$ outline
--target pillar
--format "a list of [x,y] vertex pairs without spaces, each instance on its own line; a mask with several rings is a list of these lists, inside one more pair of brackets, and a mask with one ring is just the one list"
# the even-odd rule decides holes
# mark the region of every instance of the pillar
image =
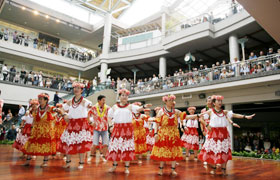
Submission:
[[108,64],[103,62],[101,63],[100,78],[101,83],[103,83],[107,80],[107,76],[106,72],[107,74]]
[[166,58],[164,57],[160,57],[159,62],[159,73],[163,79],[164,78],[166,77]]
[[238,60],[240,60],[239,51],[238,37],[235,35],[231,35],[229,38],[229,48],[230,58],[230,62],[232,63],[234,62],[234,58],[238,58]]
[[[229,132],[231,140],[231,148],[233,152],[234,143],[234,139],[233,126],[230,124],[227,128]],[[225,104],[225,110],[230,110],[228,111],[232,110],[232,104]]]
[[[102,51],[102,55],[103,57],[107,57],[110,50],[111,33],[112,25],[112,16],[109,12],[105,17],[104,27],[103,42]],[[107,78],[107,74],[108,64],[106,62],[102,62],[101,64],[100,75],[100,82],[103,83],[105,82]]]

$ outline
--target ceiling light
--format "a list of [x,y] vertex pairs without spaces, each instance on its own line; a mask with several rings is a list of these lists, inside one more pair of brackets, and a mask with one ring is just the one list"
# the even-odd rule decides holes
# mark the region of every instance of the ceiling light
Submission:
[[38,15],[39,13],[39,12],[35,10],[33,11],[34,15]]
[[23,6],[22,9],[23,10],[27,9]]
[[56,19],[56,22],[59,23],[61,21],[58,19]]
[[47,15],[44,17],[47,19],[50,17]]

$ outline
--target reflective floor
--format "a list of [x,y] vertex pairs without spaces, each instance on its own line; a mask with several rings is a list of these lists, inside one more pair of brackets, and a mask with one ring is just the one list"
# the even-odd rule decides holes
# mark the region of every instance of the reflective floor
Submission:
[[175,177],[169,176],[170,170],[170,164],[165,165],[164,176],[159,176],[157,175],[159,163],[142,159],[144,160],[142,165],[138,165],[136,161],[131,164],[130,170],[130,174],[126,175],[123,173],[124,169],[124,164],[120,163],[115,173],[107,173],[112,164],[111,162],[104,162],[100,160],[99,156],[93,158],[90,164],[85,164],[84,169],[81,170],[77,169],[78,163],[78,155],[73,156],[72,161],[71,168],[66,170],[62,168],[64,162],[62,159],[58,160],[57,159],[49,160],[49,166],[41,169],[40,165],[42,162],[42,157],[39,157],[31,161],[30,167],[21,166],[25,160],[20,159],[21,153],[16,150],[12,149],[12,147],[8,145],[0,145],[0,180],[15,179],[27,179],[31,180],[36,179],[66,180],[71,179],[91,179],[106,180],[127,179],[131,180],[138,179],[144,180],[165,179],[185,179],[196,180],[200,179],[205,180],[216,179],[245,180],[270,179],[268,180],[280,179],[280,161],[258,160],[242,158],[235,158],[229,162],[227,168],[228,176],[222,176],[220,170],[218,170],[217,175],[210,175],[208,170],[204,168],[202,162],[196,162],[192,160],[188,161],[180,161],[176,170],[179,176]]

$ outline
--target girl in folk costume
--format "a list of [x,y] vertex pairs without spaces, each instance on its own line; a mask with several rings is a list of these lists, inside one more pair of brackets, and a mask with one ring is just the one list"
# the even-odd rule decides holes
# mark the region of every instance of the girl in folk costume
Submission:
[[[183,121],[184,129],[184,133],[182,137],[181,138],[183,145],[186,149],[186,160],[189,160],[189,150],[193,150],[194,152],[194,160],[198,161],[197,160],[197,152],[199,149],[199,135],[197,130],[198,126],[198,117],[196,117],[193,119],[185,120],[186,113],[182,113],[181,117],[184,122]],[[192,115],[195,113],[196,109],[195,107],[190,107],[187,109],[190,115]]]
[[[163,170],[164,162],[171,161],[171,168],[172,170],[171,175],[176,176],[177,174],[175,171],[176,161],[183,159],[182,153],[181,142],[180,136],[178,128],[178,118],[181,112],[178,110],[173,108],[174,106],[174,102],[176,98],[174,95],[165,95],[162,99],[165,104],[165,106],[158,111],[156,118],[157,126],[155,129],[155,144],[152,151],[151,159],[155,160],[160,161],[160,168],[158,175],[163,175]],[[198,115],[190,115],[185,118],[194,118]],[[158,126],[161,126],[157,132]]]
[[[109,147],[107,156],[107,160],[113,161],[113,167],[108,171],[113,172],[115,171],[119,161],[125,161],[125,173],[128,174],[129,172],[129,162],[135,159],[135,147],[133,135],[132,117],[132,113],[138,113],[144,110],[144,108],[128,103],[128,97],[130,93],[127,89],[122,89],[118,91],[120,103],[115,104],[109,111],[108,116],[111,121],[112,118],[114,123],[110,141],[109,143]],[[150,105],[146,105],[146,107],[150,107]]]
[[[61,136],[66,128],[67,126],[67,124],[62,115],[63,114],[58,113],[56,114],[55,129],[55,135],[57,146],[56,146],[58,151],[61,146]],[[63,105],[58,103],[57,105],[56,103],[56,108],[61,109],[62,109]]]
[[39,103],[38,104],[38,100],[35,100],[35,99],[30,102],[31,106],[30,110],[26,112],[25,116],[22,117],[22,122],[20,127],[21,129],[19,133],[17,135],[15,143],[14,142],[13,147],[19,150],[20,151],[22,151],[22,149],[25,144],[28,140],[29,136],[30,138],[32,128],[33,118],[32,112],[35,111]]
[[[88,110],[91,106],[91,102],[82,96],[83,89],[85,86],[84,84],[77,82],[72,83],[74,94],[75,95],[72,100],[70,100],[65,104],[63,105],[62,113],[65,120],[68,124],[65,130],[61,136],[61,145],[58,151],[66,155],[66,164],[63,168],[69,168],[71,161],[71,155],[75,154],[79,154],[79,160],[80,160],[79,164],[78,169],[82,169],[84,162],[84,154],[90,150],[92,145],[92,134],[90,130],[90,127],[88,119]],[[66,110],[69,113],[65,113]]]
[[[209,124],[210,120],[209,118],[205,119],[204,118],[205,124],[204,123],[200,123],[200,126],[205,140],[206,138],[207,140],[208,133],[208,129],[206,127],[207,124]],[[211,96],[208,96],[207,100],[206,98],[206,106],[205,108],[201,110],[201,114],[203,114],[208,111],[208,110],[212,108],[212,100]],[[207,166],[207,162],[205,162],[207,161],[203,162],[203,163],[207,168],[206,164]],[[204,145],[204,142],[203,143]]]
[[[102,160],[105,161],[106,161],[105,156],[107,152],[109,140],[108,127],[108,114],[110,107],[106,105],[106,97],[103,95],[99,95],[97,98],[97,102],[90,110],[88,114],[88,115],[93,127],[93,147],[92,151],[95,152],[97,147],[98,148],[102,154]],[[100,138],[102,143],[100,146]]]
[[[148,151],[147,157],[148,159],[150,158],[150,154],[154,145],[155,141],[154,136],[154,128],[156,127],[155,118],[151,118],[151,116],[148,120],[149,133],[148,134],[146,138],[146,142]],[[157,107],[154,109],[156,113],[162,108],[159,107]],[[147,112],[149,113],[150,116],[150,110],[149,108]],[[144,112],[146,112],[145,109]]]
[[210,123],[205,125],[209,131],[206,141],[204,144],[198,157],[200,160],[205,161],[209,164],[211,164],[213,169],[210,174],[215,174],[216,170],[216,165],[221,163],[222,173],[226,176],[226,165],[228,161],[232,159],[231,148],[231,141],[229,133],[227,127],[230,123],[236,127],[240,127],[229,119],[233,118],[231,117],[242,119],[242,118],[251,119],[255,116],[255,114],[247,116],[245,115],[236,114],[231,111],[223,110],[222,107],[222,102],[225,97],[218,95],[213,95],[212,98],[213,108],[207,111],[202,118],[202,123],[205,123],[203,119],[210,119]]
[[[145,116],[138,112],[139,113],[133,113],[133,117],[132,121],[134,137],[135,149],[135,154],[139,155],[138,156],[138,164],[142,164],[142,154],[147,152],[146,135],[146,131],[144,127],[145,118],[146,118]],[[140,102],[136,102],[132,105],[141,106],[141,104]]]
[[55,117],[54,119],[53,115],[55,108],[48,105],[49,97],[50,96],[46,93],[42,93],[38,95],[39,105],[39,106],[36,110],[32,111],[33,117],[34,118],[32,128],[31,134],[28,140],[24,146],[22,152],[28,155],[26,163],[24,165],[28,166],[30,162],[31,158],[31,155],[38,156],[44,156],[43,165],[42,163],[41,167],[45,167],[47,166],[48,156],[51,155],[56,154],[56,143],[55,138],[54,123]]

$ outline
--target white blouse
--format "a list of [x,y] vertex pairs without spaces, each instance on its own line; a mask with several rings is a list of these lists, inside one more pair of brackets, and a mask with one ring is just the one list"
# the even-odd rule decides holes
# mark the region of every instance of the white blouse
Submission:
[[32,124],[33,122],[33,116],[27,115],[28,116],[24,116],[23,115],[22,120],[24,120],[26,124]]
[[183,122],[184,126],[186,126],[192,128],[198,128],[198,121],[196,120],[189,119],[188,121],[187,119],[187,123],[185,119]]
[[82,102],[79,106],[75,108],[72,107],[72,104],[70,107],[67,103],[63,105],[63,109],[66,111],[70,111],[68,113],[68,118],[71,119],[87,118],[88,116],[88,106],[92,104],[90,101],[84,98],[83,100],[85,100],[84,106],[83,104],[82,106]]
[[132,123],[132,113],[138,113],[138,109],[141,107],[131,104],[124,108],[120,108],[116,105],[115,105],[110,109],[108,113],[108,117],[112,118],[114,123]]
[[[214,113],[212,109],[211,110],[210,125],[210,127],[226,127],[230,124],[229,123],[227,119],[228,117],[230,119],[231,119],[233,115],[233,112],[232,111],[228,111],[227,113],[227,117],[226,119],[226,116],[221,114],[220,113],[218,117],[215,113]],[[208,114],[204,114],[204,119],[208,119],[209,117],[209,115]],[[222,117],[219,117],[220,116]]]

